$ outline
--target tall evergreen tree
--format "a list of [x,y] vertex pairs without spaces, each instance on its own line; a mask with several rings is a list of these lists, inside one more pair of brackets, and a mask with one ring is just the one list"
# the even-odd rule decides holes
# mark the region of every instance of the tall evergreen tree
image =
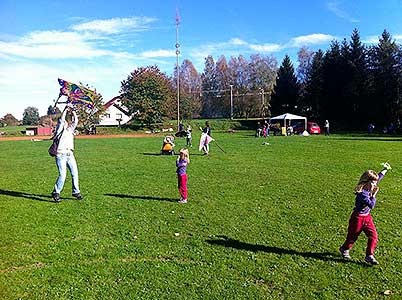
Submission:
[[322,113],[318,121],[322,122],[326,119],[334,121],[339,124],[339,120],[343,117],[343,111],[341,98],[343,93],[342,88],[343,87],[342,76],[343,72],[342,67],[344,67],[339,42],[333,41],[330,46],[330,49],[326,51],[324,56],[323,71],[323,86],[324,94],[321,100],[322,109]]
[[321,100],[324,98],[323,75],[323,67],[324,53],[320,48],[314,55],[312,60],[311,67],[306,74],[305,93],[303,97],[303,101],[301,107],[301,113],[307,117],[317,121],[322,119],[320,115],[323,115],[322,106]]
[[282,62],[277,74],[276,83],[271,100],[271,110],[273,115],[285,113],[289,112],[294,113],[299,112],[297,107],[299,92],[299,87],[295,73],[294,68],[289,56],[287,54]]
[[396,123],[402,118],[401,111],[401,92],[402,88],[401,83],[402,69],[400,55],[400,49],[391,36],[386,30],[384,30],[379,40],[379,44],[371,49],[372,68],[373,84],[374,88],[372,106],[370,109],[372,111],[370,115],[371,119],[380,124],[387,125],[392,122]]
[[361,42],[359,33],[357,29],[354,29],[351,38],[349,52],[349,65],[348,63],[349,80],[345,89],[347,92],[347,101],[351,104],[349,105],[350,111],[350,122],[353,127],[359,129],[366,129],[366,121],[365,108],[369,98],[369,85],[368,68],[367,51],[365,47]]

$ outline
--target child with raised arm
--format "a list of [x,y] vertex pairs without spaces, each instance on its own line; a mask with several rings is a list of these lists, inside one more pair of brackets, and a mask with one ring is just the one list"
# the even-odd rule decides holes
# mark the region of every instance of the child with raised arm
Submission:
[[176,161],[177,172],[178,182],[178,187],[180,195],[181,196],[179,202],[180,203],[182,204],[187,203],[187,177],[186,170],[189,163],[190,162],[188,149],[184,148],[180,150],[179,155]]
[[377,185],[382,179],[386,173],[392,167],[387,163],[383,163],[384,169],[379,173],[369,170],[363,173],[355,189],[356,198],[355,199],[355,206],[349,221],[348,231],[346,239],[342,246],[338,249],[344,258],[351,259],[349,252],[353,246],[361,232],[364,232],[368,239],[367,244],[365,261],[370,264],[377,265],[378,261],[375,259],[374,254],[378,239],[377,231],[370,213],[375,206],[376,202],[376,196],[379,190]]

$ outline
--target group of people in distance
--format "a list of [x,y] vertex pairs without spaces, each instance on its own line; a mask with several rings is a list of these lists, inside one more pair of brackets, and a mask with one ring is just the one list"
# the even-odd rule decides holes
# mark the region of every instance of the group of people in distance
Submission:
[[[361,232],[364,232],[368,239],[367,243],[365,261],[370,264],[375,265],[379,263],[374,256],[374,252],[378,241],[378,235],[371,215],[371,211],[375,206],[377,201],[376,197],[379,190],[378,184],[391,167],[389,163],[383,163],[383,169],[378,173],[372,170],[368,170],[362,174],[355,188],[355,205],[349,220],[348,230],[346,239],[339,249],[342,256],[346,259],[351,259],[350,250],[353,246]],[[74,155],[74,132],[78,123],[78,117],[72,106],[68,105],[59,119],[55,134],[60,134],[61,136],[55,160],[59,175],[57,179],[52,192],[52,196],[55,202],[61,202],[60,194],[63,189],[66,177],[67,167],[72,175],[72,196],[79,200],[83,199],[79,188],[78,171],[77,164]],[[176,161],[176,168],[180,198],[179,203],[184,204],[188,202],[187,179],[187,168],[190,162],[189,151],[187,148],[181,148]],[[211,136],[211,129],[207,121],[205,126],[202,130],[204,134]],[[206,144],[203,152],[208,153],[210,148]],[[71,119],[66,117],[68,112],[71,112]]]

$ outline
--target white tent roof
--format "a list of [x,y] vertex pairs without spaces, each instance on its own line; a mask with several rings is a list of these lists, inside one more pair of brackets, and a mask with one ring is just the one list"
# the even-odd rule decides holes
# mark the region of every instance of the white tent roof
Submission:
[[289,124],[290,126],[290,121],[295,119],[296,120],[304,120],[305,130],[307,129],[307,118],[305,117],[300,116],[288,113],[287,113],[271,118],[270,121],[275,120],[282,120],[284,121],[284,125],[286,128],[286,121],[289,120]]
[[298,116],[293,114],[287,113],[271,118],[271,120],[287,120],[298,119],[307,120],[307,118],[306,117]]

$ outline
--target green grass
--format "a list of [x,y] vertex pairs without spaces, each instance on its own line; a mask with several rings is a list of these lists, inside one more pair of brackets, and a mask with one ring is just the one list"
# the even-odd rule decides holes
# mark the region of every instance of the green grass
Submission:
[[[76,201],[71,198],[71,178],[67,178],[61,204],[54,204],[49,196],[58,173],[54,161],[46,152],[50,141],[0,141],[0,299],[383,299],[385,290],[392,290],[391,299],[402,299],[401,183],[402,139],[342,135],[301,137],[271,137],[267,139],[270,145],[262,145],[263,139],[255,139],[252,131],[229,134],[214,132],[214,136],[227,153],[223,153],[213,144],[210,157],[201,156],[197,149],[191,149],[191,163],[188,168],[189,204],[181,205],[175,202],[179,197],[176,185],[175,157],[153,155],[160,151],[162,137],[120,139],[76,139],[76,153],[80,174],[80,184],[85,201]],[[370,168],[379,170],[383,161],[389,161],[393,167],[381,183],[377,206],[372,213],[379,233],[379,243],[375,254],[381,265],[372,268],[363,263],[366,238],[362,235],[351,252],[353,260],[349,262],[339,258],[338,249],[345,237],[348,221],[354,202],[353,188],[362,172]],[[177,149],[185,144],[182,139],[177,141]]]
[[26,126],[6,126],[4,127],[0,127],[0,132],[4,132],[5,134],[5,136],[14,135],[12,136],[19,135],[23,135],[22,131],[24,131],[26,130]]

